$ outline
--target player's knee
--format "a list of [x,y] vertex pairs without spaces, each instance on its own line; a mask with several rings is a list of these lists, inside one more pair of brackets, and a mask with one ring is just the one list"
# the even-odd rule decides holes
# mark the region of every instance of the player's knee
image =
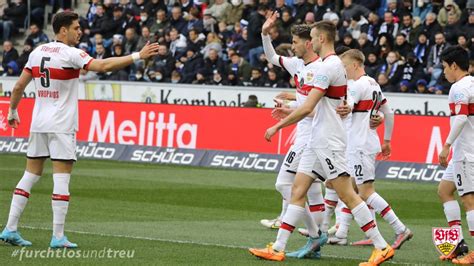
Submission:
[[291,184],[287,183],[277,182],[275,185],[276,190],[279,192],[283,195],[287,193],[287,191],[290,191],[291,189]]
[[438,189],[437,194],[438,192],[438,196],[441,202],[444,202],[442,203],[449,201],[454,200],[454,197],[452,193],[444,187],[443,186],[439,186]]
[[297,185],[293,184],[292,188],[291,189],[291,202],[294,203],[304,202],[305,200],[305,196],[306,196],[304,191],[303,188]]
[[462,201],[463,204],[466,211],[470,211],[474,210],[474,194],[469,194],[461,197]]

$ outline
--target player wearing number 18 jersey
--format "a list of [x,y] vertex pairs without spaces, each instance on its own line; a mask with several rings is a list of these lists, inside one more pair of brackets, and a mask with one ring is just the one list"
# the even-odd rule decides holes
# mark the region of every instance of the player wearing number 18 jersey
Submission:
[[53,234],[50,244],[51,248],[74,248],[78,246],[68,241],[64,234],[64,226],[69,204],[69,183],[74,161],[76,161],[76,139],[75,134],[78,129],[78,81],[80,69],[102,72],[112,71],[123,68],[138,60],[147,58],[157,54],[158,44],[147,44],[140,52],[127,56],[111,58],[103,60],[94,60],[87,53],[73,47],[79,43],[81,33],[78,14],[71,12],[62,12],[55,15],[52,22],[53,29],[56,35],[56,41],[39,46],[32,52],[24,69],[13,90],[8,117],[9,125],[15,128],[19,125],[20,120],[17,109],[24,89],[33,78],[36,91],[36,96],[29,138],[26,169],[14,192],[7,224],[0,236],[0,239],[13,245],[30,246],[31,242],[23,239],[17,231],[18,222],[27,202],[33,186],[41,177],[46,158],[51,158],[53,166],[53,178],[54,184],[52,198],[53,220]]

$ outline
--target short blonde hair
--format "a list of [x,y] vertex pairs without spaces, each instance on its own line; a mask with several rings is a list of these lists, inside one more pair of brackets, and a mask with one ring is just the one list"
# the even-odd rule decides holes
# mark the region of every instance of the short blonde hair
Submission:
[[341,57],[342,58],[346,57],[352,60],[354,60],[358,62],[361,66],[363,65],[365,61],[365,57],[363,53],[360,50],[356,49],[350,49],[342,54]]

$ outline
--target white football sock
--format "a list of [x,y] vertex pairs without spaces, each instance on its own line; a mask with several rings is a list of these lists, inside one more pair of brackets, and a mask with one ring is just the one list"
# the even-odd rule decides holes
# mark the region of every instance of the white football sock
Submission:
[[54,185],[52,199],[53,221],[53,234],[58,240],[64,236],[64,226],[69,204],[69,188],[70,174],[62,173],[53,174]]
[[30,194],[31,190],[34,185],[40,178],[40,176],[35,175],[26,171],[25,171],[22,178],[17,185],[12,198],[11,206],[7,223],[6,228],[10,231],[17,231],[18,222],[25,207],[28,201]]
[[273,246],[273,249],[279,251],[284,251],[288,240],[295,227],[300,220],[307,214],[305,208],[295,205],[289,204],[287,211],[285,215],[282,220],[282,224],[278,232],[277,238]]
[[390,224],[397,235],[402,233],[406,230],[406,226],[402,223],[390,206],[378,193],[374,192],[367,200],[367,204],[373,207],[376,212],[380,214],[385,221]]
[[458,201],[454,200],[446,202],[443,205],[444,212],[449,226],[455,228],[459,228],[460,232],[460,240],[463,240],[462,226],[461,217],[461,210]]
[[369,210],[365,202],[361,202],[361,203],[351,210],[355,220],[358,224],[367,237],[373,241],[375,248],[380,249],[384,249],[387,247],[387,243],[382,236],[373,220]]

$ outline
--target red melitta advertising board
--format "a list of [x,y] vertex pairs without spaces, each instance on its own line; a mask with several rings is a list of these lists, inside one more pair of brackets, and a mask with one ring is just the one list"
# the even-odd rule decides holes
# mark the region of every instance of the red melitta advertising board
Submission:
[[[135,103],[127,103],[92,101],[79,101],[79,130],[77,137],[79,141],[100,142],[123,144],[185,148],[249,152],[275,154],[285,154],[293,141],[295,127],[286,128],[276,135],[270,143],[264,139],[265,130],[276,122],[270,115],[272,109],[170,105]],[[438,163],[437,154],[441,149],[443,143],[449,132],[449,118],[445,117],[396,115],[395,122],[395,128],[392,138],[392,155],[389,161],[425,163]],[[21,123],[18,129],[13,130],[7,126],[7,117],[9,102],[8,98],[0,97],[0,136],[11,137],[28,137],[34,103],[34,99],[23,99],[20,104],[19,111]],[[382,126],[379,130],[379,134],[383,132]]]

